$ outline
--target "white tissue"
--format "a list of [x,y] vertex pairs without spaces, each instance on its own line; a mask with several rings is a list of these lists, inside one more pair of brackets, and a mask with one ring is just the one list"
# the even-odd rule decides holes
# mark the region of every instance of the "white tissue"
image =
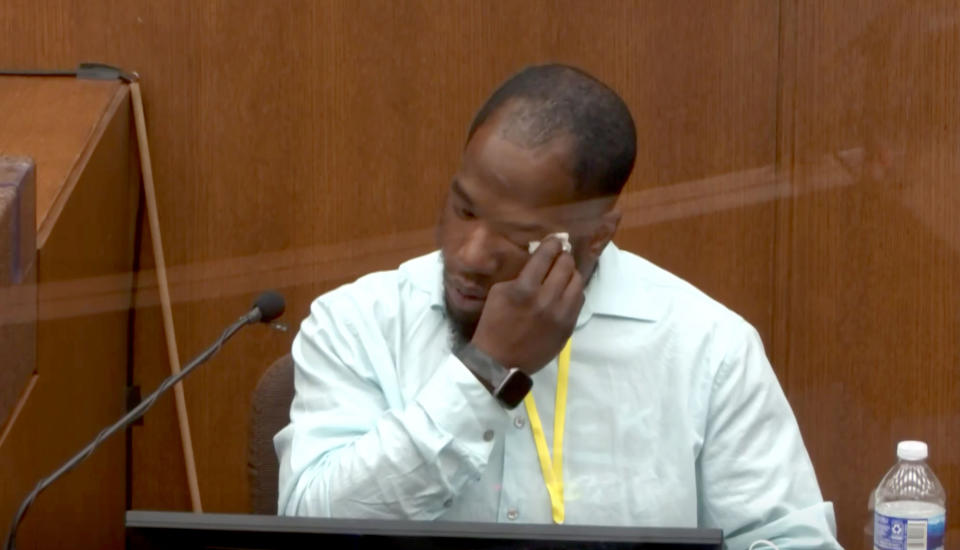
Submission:
[[[569,241],[569,233],[564,232],[548,234],[546,238],[555,237],[561,241],[563,251],[569,253],[572,251],[572,246]],[[534,253],[540,245],[542,241],[530,241],[528,245],[528,250],[530,254]]]

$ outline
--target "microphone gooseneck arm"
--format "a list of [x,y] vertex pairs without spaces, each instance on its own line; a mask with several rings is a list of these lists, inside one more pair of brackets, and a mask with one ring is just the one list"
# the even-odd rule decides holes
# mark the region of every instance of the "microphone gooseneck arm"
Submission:
[[193,360],[178,373],[166,378],[155,391],[145,398],[133,409],[112,425],[104,429],[86,446],[55,471],[39,481],[30,493],[25,497],[11,523],[5,545],[5,550],[15,550],[16,532],[27,510],[40,493],[62,475],[66,473],[90,456],[99,445],[110,436],[139,418],[150,408],[161,395],[191,372],[195,368],[213,357],[232,336],[247,324],[266,322],[280,315],[283,311],[283,299],[277,293],[271,293],[265,308],[262,304],[265,294],[259,298],[253,309],[229,326],[213,344]]

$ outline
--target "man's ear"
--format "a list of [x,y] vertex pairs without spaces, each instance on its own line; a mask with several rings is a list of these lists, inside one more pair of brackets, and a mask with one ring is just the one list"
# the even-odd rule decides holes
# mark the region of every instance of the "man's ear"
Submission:
[[606,212],[600,217],[588,243],[589,253],[595,257],[599,257],[608,243],[611,241],[619,225],[621,218],[621,214],[619,210],[615,208]]

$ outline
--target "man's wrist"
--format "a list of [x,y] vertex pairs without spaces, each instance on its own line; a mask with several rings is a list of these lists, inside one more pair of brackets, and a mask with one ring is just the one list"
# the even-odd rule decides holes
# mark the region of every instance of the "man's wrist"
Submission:
[[499,365],[486,354],[477,348],[471,343],[467,343],[456,350],[455,354],[458,358],[491,393],[495,390],[501,379],[503,378],[505,369]]
[[484,352],[469,342],[454,353],[460,360],[488,390],[495,397],[506,407],[513,408],[521,402],[532,386],[532,380],[523,372],[515,368],[506,368]]

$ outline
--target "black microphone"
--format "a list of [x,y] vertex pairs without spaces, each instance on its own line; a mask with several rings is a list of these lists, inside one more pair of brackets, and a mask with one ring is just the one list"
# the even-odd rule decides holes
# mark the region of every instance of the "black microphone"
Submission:
[[284,313],[285,305],[283,296],[276,291],[268,290],[260,294],[255,301],[251,310],[247,315],[253,314],[255,318],[252,322],[260,322],[267,323],[274,320]]
[[133,409],[112,425],[104,429],[86,446],[51,474],[39,481],[31,492],[25,497],[11,523],[5,546],[5,550],[15,550],[16,532],[28,508],[40,493],[62,475],[69,471],[91,455],[100,444],[111,435],[139,418],[154,404],[158,397],[182,379],[198,366],[208,360],[219,351],[225,342],[246,325],[261,322],[268,323],[283,314],[285,308],[284,297],[275,291],[265,291],[259,295],[253,305],[252,309],[228,327],[214,343],[179,372],[166,378],[155,391],[145,398]]

